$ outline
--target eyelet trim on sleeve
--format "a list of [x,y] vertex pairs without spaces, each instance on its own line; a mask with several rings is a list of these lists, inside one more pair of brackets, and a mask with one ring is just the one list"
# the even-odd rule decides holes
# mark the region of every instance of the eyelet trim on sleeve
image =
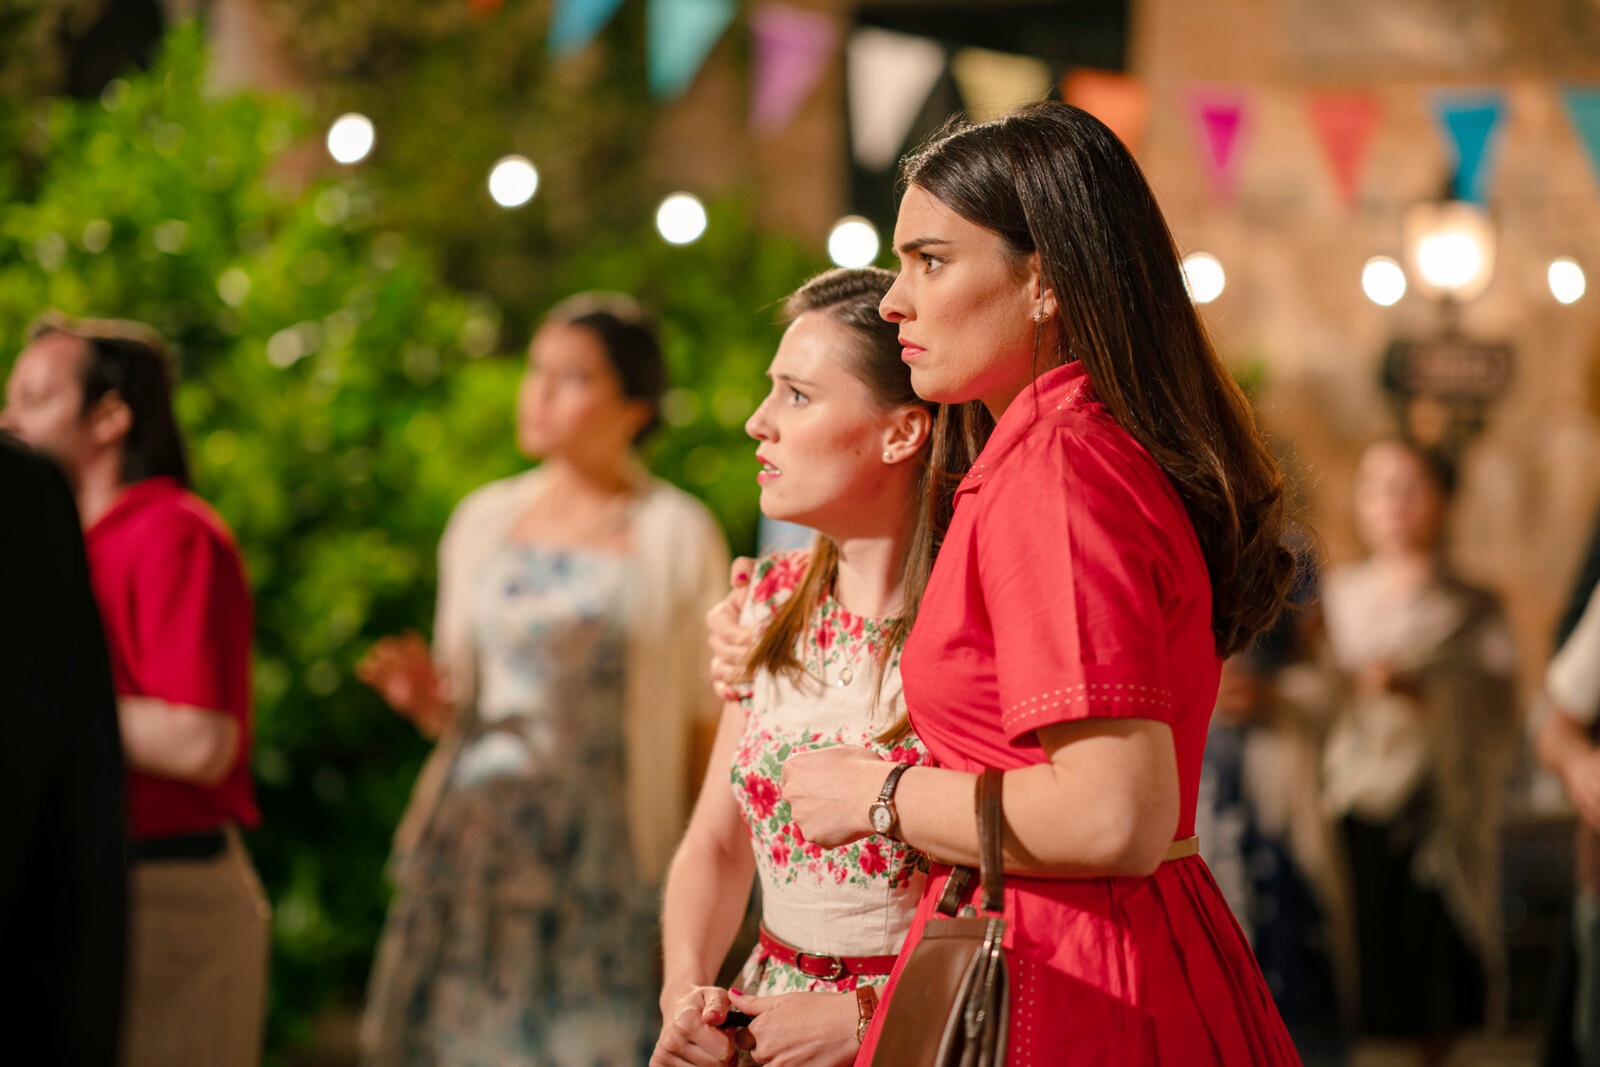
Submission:
[[1131,683],[1096,683],[1088,682],[1043,693],[1011,705],[1004,713],[1004,718],[1009,721],[1032,718],[1057,708],[1074,704],[1119,703],[1137,704],[1170,711],[1172,706],[1171,692],[1165,688]]

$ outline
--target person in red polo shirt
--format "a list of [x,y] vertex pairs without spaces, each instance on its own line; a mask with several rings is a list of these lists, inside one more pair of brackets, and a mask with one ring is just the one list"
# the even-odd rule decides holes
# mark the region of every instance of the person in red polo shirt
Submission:
[[130,962],[124,1062],[128,1067],[188,1064],[227,1067],[259,1063],[268,947],[268,906],[237,830],[259,823],[249,771],[251,600],[238,548],[223,521],[189,487],[188,468],[171,401],[171,372],[161,339],[137,323],[44,321],[13,367],[0,424],[61,465],[73,487],[84,530],[92,588],[102,616],[118,700],[118,718],[127,761],[131,881]]

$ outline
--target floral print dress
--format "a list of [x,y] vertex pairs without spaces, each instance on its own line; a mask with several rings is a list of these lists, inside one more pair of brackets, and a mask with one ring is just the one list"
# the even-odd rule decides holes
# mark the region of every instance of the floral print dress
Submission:
[[479,687],[448,782],[423,838],[395,877],[397,892],[379,950],[367,1012],[367,1067],[633,1067],[646,1061],[658,1029],[656,894],[637,877],[627,842],[623,722],[625,634],[631,565],[625,557],[603,552],[508,542],[486,566],[474,600]]
[[[805,673],[797,682],[762,671],[756,676],[746,723],[731,772],[733,790],[747,823],[763,891],[763,922],[773,935],[808,952],[847,956],[891,956],[898,953],[923,888],[927,866],[920,853],[891,838],[876,835],[828,850],[805,840],[779,790],[782,765],[792,752],[841,744],[864,745],[886,759],[913,764],[927,761],[926,751],[914,735],[886,744],[877,739],[904,711],[896,650],[875,696],[878,655],[890,622],[854,616],[828,596],[799,650]],[[819,979],[772,958],[758,944],[746,965],[739,988],[754,995],[815,991],[850,991],[860,984],[882,985],[888,975]],[[808,553],[794,552],[763,558],[757,565],[744,622],[761,627],[791,595],[804,572]]]

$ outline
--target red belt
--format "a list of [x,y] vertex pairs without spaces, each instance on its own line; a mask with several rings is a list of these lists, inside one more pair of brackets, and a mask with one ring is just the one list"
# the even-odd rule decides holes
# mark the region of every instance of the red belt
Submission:
[[894,955],[850,957],[804,951],[778,938],[762,923],[759,930],[759,942],[767,957],[795,968],[807,976],[825,980],[837,980],[849,975],[875,976],[890,974],[898,957]]

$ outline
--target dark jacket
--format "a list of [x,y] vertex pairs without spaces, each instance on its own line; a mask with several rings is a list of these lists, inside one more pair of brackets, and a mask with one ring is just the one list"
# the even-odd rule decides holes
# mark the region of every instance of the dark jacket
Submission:
[[67,482],[54,466],[0,433],[0,815],[6,838],[0,861],[0,1033],[29,1036],[39,1063],[109,1067],[115,1063],[123,992],[126,930],[126,877],[123,811],[123,766],[113,689],[99,617],[90,589],[80,524]]

